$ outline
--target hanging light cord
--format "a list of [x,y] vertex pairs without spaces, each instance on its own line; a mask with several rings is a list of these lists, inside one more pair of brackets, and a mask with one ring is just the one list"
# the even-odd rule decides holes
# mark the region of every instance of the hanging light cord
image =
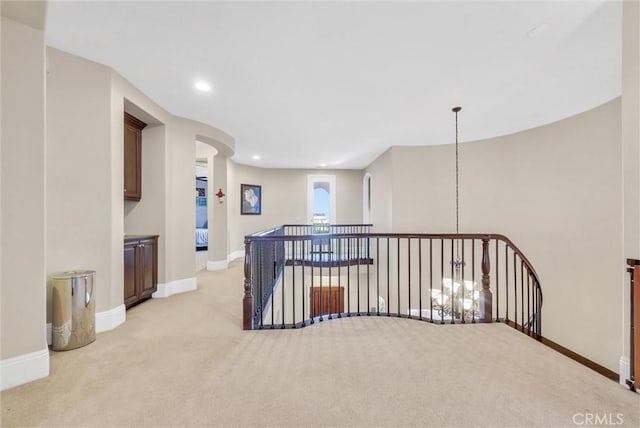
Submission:
[[[451,109],[455,114],[455,155],[456,177],[456,234],[459,234],[459,167],[458,144],[458,113],[462,108],[458,106]],[[456,257],[459,261],[459,239],[456,242]]]

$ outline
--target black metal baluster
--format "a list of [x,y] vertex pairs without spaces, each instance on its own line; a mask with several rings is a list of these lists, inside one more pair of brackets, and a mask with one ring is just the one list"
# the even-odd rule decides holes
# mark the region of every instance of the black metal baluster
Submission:
[[[285,328],[285,305],[286,307],[285,298],[286,285],[285,282],[285,273],[284,266],[282,266],[281,288],[282,292],[282,319],[281,328]],[[284,252],[285,241],[278,242],[278,246],[282,245],[282,252]],[[278,266],[277,270],[281,270],[278,262],[277,266]],[[278,258],[278,254],[281,252],[276,253],[276,258]],[[277,280],[277,271],[276,271],[275,275]]]
[[418,260],[419,266],[418,264],[419,276],[419,319],[423,321],[422,312],[422,240],[420,237],[418,240]]
[[465,318],[465,309],[464,305],[465,289],[464,273],[465,269],[465,240],[461,238],[462,257],[460,269],[461,269],[461,275],[460,279],[461,283],[460,285],[461,293],[461,323],[464,324],[466,323]]
[[390,316],[390,307],[391,309],[390,302],[390,256],[390,237],[386,237],[387,245],[387,299],[386,306],[387,316]]
[[441,243],[441,282],[440,309],[440,324],[444,324],[444,277],[443,279],[444,271],[444,239],[442,238],[440,239]]
[[518,313],[517,294],[517,273],[516,254],[514,249],[513,256],[513,268],[514,290],[514,318],[513,320],[515,328],[517,328]]
[[495,280],[496,288],[495,286],[496,292],[496,316],[495,321],[499,323],[499,291],[500,287],[499,278],[499,242],[497,238],[495,241],[496,248],[495,246]]
[[344,310],[343,305],[344,307],[344,292],[340,293],[342,290],[341,280],[342,258],[342,238],[337,238],[338,245],[336,257],[337,257],[337,261],[338,273],[337,272],[338,280],[338,292],[339,290],[338,297],[338,318],[342,318],[342,313]]
[[[370,309],[371,304],[370,297],[370,269],[369,265],[368,258],[366,259],[367,287],[367,315],[371,316]],[[368,250],[369,242],[367,237],[366,241],[366,245],[365,249],[368,254]],[[360,261],[364,259],[361,254],[360,256],[360,260],[357,262],[360,263]]]
[[530,274],[527,268],[527,328],[528,334],[531,334],[532,329],[531,328],[532,324],[531,313],[531,281],[530,283],[531,278]]
[[[319,287],[319,321],[322,322],[324,321],[323,300],[323,272],[322,257],[322,253],[320,252],[316,254],[318,254],[318,258],[319,280],[320,280]],[[320,244],[319,250],[322,251],[322,245]],[[317,239],[316,243],[321,243],[321,241]]]
[[505,301],[506,305],[505,310],[505,322],[508,323],[509,321],[509,267],[508,250],[508,246],[505,242]]
[[334,238],[328,238],[328,246],[327,250],[330,253],[327,253],[328,271],[329,285],[328,310],[329,314],[328,319],[332,319],[333,309],[332,303],[333,297],[331,292],[332,286],[331,281],[332,283],[332,275],[331,277],[332,269],[332,258],[333,253],[332,240]]
[[429,321],[433,323],[433,293],[432,295],[433,289],[433,245],[432,238],[429,238],[429,305],[430,309],[429,316]]
[[311,278],[310,291],[310,305],[309,309],[310,317],[310,324],[315,324],[315,318],[317,315],[315,312],[315,308],[314,279],[313,281],[314,275],[314,258],[313,254],[314,248],[313,238],[312,237],[309,241],[309,256],[311,273],[310,278]]
[[407,238],[407,247],[408,251],[407,255],[408,265],[407,263],[408,272],[407,276],[408,292],[408,314],[409,318],[412,318],[411,311],[411,237]]
[[[360,305],[360,264],[358,263],[356,264],[357,276],[357,316],[361,316]],[[360,252],[360,239],[356,238],[357,252],[357,256],[359,256]]]
[[521,258],[520,268],[521,280],[521,294],[520,292],[521,300],[521,328],[524,333],[525,318],[524,320],[524,276],[523,267],[524,263]]
[[348,267],[347,282],[347,291],[348,311],[348,316],[351,316],[352,310],[351,312],[350,295],[351,295],[350,290],[351,264],[350,266],[351,254],[351,239],[353,238],[347,238],[347,257],[349,261]]
[[376,285],[377,295],[376,299],[377,313],[378,317],[380,314],[380,306],[379,302],[380,296],[380,280],[379,267],[380,263],[379,250],[379,237],[376,237]]
[[[296,287],[295,274],[296,274],[295,269],[296,267],[295,262],[291,263],[292,281],[292,328],[296,328],[296,322],[295,309],[296,305],[295,292]],[[291,250],[294,255],[292,258],[295,258],[295,256],[297,245],[295,244],[299,241],[293,240],[291,242]]]
[[[476,283],[475,280],[476,276],[475,269],[476,264],[475,263],[475,240],[476,239],[472,240],[472,270],[473,292],[473,297],[475,300],[475,287]],[[475,307],[475,301],[474,304],[474,309],[472,313],[472,323],[476,323],[475,312],[476,312]],[[478,297],[478,308],[479,306],[479,295]]]
[[306,326],[305,317],[305,311],[306,281],[304,273],[305,264],[304,262],[306,246],[306,241],[302,239],[301,244],[301,260],[302,258],[301,266],[302,288],[301,296],[302,310],[302,327]]
[[400,239],[399,237],[396,239],[397,243],[397,262],[396,267],[397,265],[397,317],[401,316],[400,303],[400,296],[401,292],[400,285]]
[[450,276],[451,280],[450,284],[451,286],[450,290],[451,312],[451,318],[450,323],[455,325],[456,308],[456,304],[454,294],[454,281],[455,277],[454,272],[454,245],[455,243],[453,239],[450,240],[451,244],[450,271]]
[[270,248],[271,252],[270,262],[271,261],[270,265],[273,270],[270,281],[270,285],[269,290],[270,290],[271,310],[271,329],[273,329],[275,324],[274,315],[275,317],[275,300],[274,296],[275,274],[275,244],[274,242]]

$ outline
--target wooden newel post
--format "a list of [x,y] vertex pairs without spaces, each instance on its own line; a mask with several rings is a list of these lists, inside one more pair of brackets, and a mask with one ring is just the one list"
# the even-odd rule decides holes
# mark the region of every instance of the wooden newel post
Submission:
[[251,281],[251,241],[247,238],[245,238],[245,247],[244,270],[244,287],[243,310],[243,330],[253,330],[253,314],[254,310],[253,305],[254,300],[253,299]]
[[480,322],[484,322],[487,323],[492,322],[492,293],[490,289],[490,269],[489,246],[489,237],[482,237],[482,260],[481,264],[482,274],[482,287],[479,298],[479,316]]

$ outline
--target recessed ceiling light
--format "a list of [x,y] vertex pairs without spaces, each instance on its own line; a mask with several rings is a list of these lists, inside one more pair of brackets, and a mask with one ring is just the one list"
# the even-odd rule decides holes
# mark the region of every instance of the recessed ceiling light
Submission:
[[211,91],[211,87],[207,82],[203,81],[199,81],[194,84],[195,88],[201,91],[205,92],[209,92]]
[[526,37],[529,38],[534,38],[542,36],[545,33],[550,29],[550,25],[546,23],[542,23],[542,24],[536,26],[531,29],[526,33]]
[[322,163],[318,165],[320,166],[319,167],[323,168],[328,166],[327,165],[326,163]]
[[252,159],[257,160],[261,159],[260,158],[260,156],[258,155],[254,155],[253,154]]

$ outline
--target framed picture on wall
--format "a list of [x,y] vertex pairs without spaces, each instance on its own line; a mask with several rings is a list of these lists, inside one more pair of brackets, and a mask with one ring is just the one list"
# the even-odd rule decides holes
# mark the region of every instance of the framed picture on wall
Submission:
[[261,215],[261,185],[241,184],[241,215]]

